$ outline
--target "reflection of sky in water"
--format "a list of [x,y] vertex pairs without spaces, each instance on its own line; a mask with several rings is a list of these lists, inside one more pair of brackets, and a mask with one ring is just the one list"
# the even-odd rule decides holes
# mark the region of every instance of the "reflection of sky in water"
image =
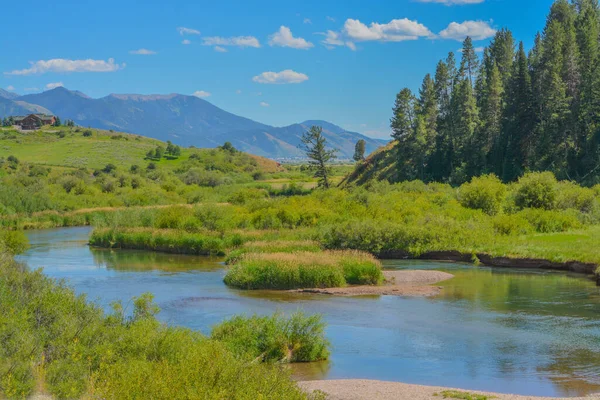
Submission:
[[449,263],[413,261],[386,261],[387,268],[439,269],[455,274],[455,278],[439,284],[445,288],[440,295],[433,299],[384,297],[349,298],[313,295],[237,291],[227,288],[222,282],[225,272],[219,259],[130,251],[113,251],[87,248],[86,243],[89,227],[30,232],[31,250],[20,258],[35,268],[42,267],[49,276],[67,279],[77,291],[106,306],[116,299],[128,304],[131,298],[145,292],[152,292],[161,308],[160,319],[168,323],[186,326],[207,333],[212,325],[235,314],[244,313],[268,314],[277,311],[290,312],[301,309],[309,313],[323,313],[328,324],[327,334],[334,348],[330,362],[294,366],[297,375],[307,379],[332,378],[366,378],[524,394],[568,396],[600,392],[600,293],[592,282],[581,276],[548,271],[528,271],[484,268]]

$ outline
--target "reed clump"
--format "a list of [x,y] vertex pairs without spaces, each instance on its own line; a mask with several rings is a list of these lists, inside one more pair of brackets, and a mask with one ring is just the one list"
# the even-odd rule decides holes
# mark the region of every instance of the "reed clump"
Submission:
[[249,290],[264,289],[272,289],[283,290],[305,288],[320,288],[343,287],[349,284],[362,285],[379,285],[384,281],[380,262],[371,254],[358,251],[348,250],[346,251],[301,252],[285,253],[248,253],[242,256],[239,260],[228,272],[224,280],[228,286]]

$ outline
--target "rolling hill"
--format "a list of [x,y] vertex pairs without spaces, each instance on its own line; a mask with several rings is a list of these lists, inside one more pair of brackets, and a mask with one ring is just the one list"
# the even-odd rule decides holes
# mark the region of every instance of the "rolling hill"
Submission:
[[299,148],[301,134],[313,125],[322,126],[330,146],[339,149],[339,158],[352,158],[356,141],[363,139],[368,143],[366,147],[368,154],[386,142],[353,132],[349,132],[340,127],[325,121],[308,121],[284,127],[275,127],[257,122],[225,111],[202,99],[192,96],[178,94],[160,95],[114,94],[98,99],[91,98],[80,92],[60,87],[55,89],[10,99],[2,98],[5,106],[0,105],[0,116],[4,116],[25,113],[26,108],[18,108],[20,103],[24,105],[36,105],[64,119],[71,119],[82,126],[134,133],[165,141],[169,140],[184,146],[215,147],[229,141],[237,148],[243,151],[262,156],[274,158],[287,158],[302,157],[303,153]]

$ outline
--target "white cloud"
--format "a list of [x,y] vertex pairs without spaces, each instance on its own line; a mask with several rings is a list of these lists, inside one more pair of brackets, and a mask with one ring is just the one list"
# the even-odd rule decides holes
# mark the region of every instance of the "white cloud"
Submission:
[[314,45],[302,38],[294,37],[290,29],[285,26],[281,26],[279,31],[269,36],[269,45],[272,46],[289,47],[297,49],[308,49],[314,47]]
[[6,89],[9,91],[14,91],[15,89],[15,87],[11,85],[9,85]]
[[250,36],[239,36],[237,37],[231,37],[227,38],[223,37],[207,37],[203,38],[203,45],[210,46],[228,46],[249,47],[260,48],[260,43],[256,37]]
[[108,61],[91,59],[83,60],[56,59],[46,60],[40,60],[35,62],[31,62],[31,67],[26,69],[18,70],[14,70],[10,72],[4,72],[8,75],[22,75],[43,74],[49,72],[60,73],[83,72],[113,72],[125,68],[126,64],[116,64],[113,58],[109,58]]
[[464,40],[467,36],[472,38],[474,40],[481,40],[486,39],[495,35],[496,30],[490,26],[488,22],[484,21],[465,21],[462,23],[451,22],[447,27],[439,33],[439,36],[446,39],[452,39],[460,41]]
[[259,102],[260,106],[265,107],[269,107],[270,105],[269,103],[265,102],[260,102],[260,104]]
[[190,40],[186,39],[185,39],[180,42],[184,45],[188,45],[192,43]]
[[305,74],[296,72],[292,70],[288,69],[280,72],[272,72],[270,71],[261,73],[261,74],[256,76],[251,79],[255,82],[263,84],[291,84],[300,83],[305,81],[310,78]]
[[62,87],[64,86],[63,82],[55,82],[53,83],[49,83],[45,85],[45,89],[48,90],[54,89],[58,87]]
[[386,24],[382,24],[374,22],[368,26],[358,20],[352,19],[346,20],[343,30],[346,36],[355,41],[394,41],[415,40],[421,37],[427,37],[431,38],[435,36],[426,26],[418,22],[406,18],[402,19],[395,19]]
[[326,19],[331,22],[335,22],[336,20],[336,19],[330,16],[327,16]]
[[195,29],[183,27],[178,27],[177,30],[180,34],[181,35],[200,35],[200,31],[199,31]]
[[225,48],[220,46],[215,46],[214,49],[215,51],[223,53],[224,53],[229,51]]
[[129,51],[130,54],[139,55],[154,55],[158,53],[155,51],[150,50],[143,48],[139,48],[141,49]]
[[312,23],[311,19],[307,18],[304,18],[303,23],[306,24],[312,24]]
[[416,0],[417,2],[426,3],[438,3],[446,5],[458,5],[473,4],[477,4],[482,3],[486,0]]
[[201,98],[203,98],[211,96],[211,94],[212,93],[201,90],[200,91],[196,91],[191,95]]
[[345,40],[340,33],[330,30],[327,31],[327,32],[321,35],[325,35],[325,39],[320,42],[327,48],[331,50],[336,46],[348,46],[352,51],[356,50],[356,46],[353,42]]

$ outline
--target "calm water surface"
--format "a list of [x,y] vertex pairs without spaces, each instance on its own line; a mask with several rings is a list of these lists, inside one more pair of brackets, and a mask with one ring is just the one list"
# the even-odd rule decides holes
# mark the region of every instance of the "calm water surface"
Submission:
[[327,335],[334,346],[330,362],[294,366],[296,375],[303,379],[366,378],[530,395],[571,396],[600,392],[600,292],[593,282],[581,275],[511,269],[496,269],[458,264],[415,261],[385,261],[385,267],[393,269],[435,269],[452,273],[456,277],[441,284],[444,288],[441,295],[430,299],[383,296],[379,297],[341,298],[327,296],[245,292],[229,289],[222,282],[225,272],[220,260],[203,257],[169,255],[139,251],[116,251],[93,249],[86,246],[90,228],[67,228],[30,232],[31,249],[19,258],[34,268],[42,267],[48,276],[67,279],[76,291],[106,307],[114,300],[123,300],[125,304],[133,297],[151,291],[162,311],[158,317],[166,323],[186,326],[208,334],[212,325],[235,314],[248,313],[268,314],[277,311],[290,312],[301,309],[309,313],[322,313],[328,324]]

